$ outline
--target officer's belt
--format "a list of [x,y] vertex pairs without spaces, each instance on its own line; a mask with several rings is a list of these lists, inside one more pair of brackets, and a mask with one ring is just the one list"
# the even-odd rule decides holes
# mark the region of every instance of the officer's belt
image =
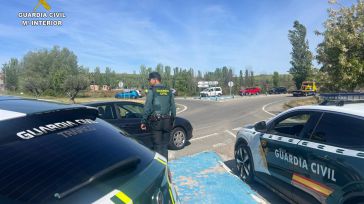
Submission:
[[151,121],[159,121],[165,119],[170,119],[171,117],[170,115],[162,114],[154,114],[150,116],[149,119]]

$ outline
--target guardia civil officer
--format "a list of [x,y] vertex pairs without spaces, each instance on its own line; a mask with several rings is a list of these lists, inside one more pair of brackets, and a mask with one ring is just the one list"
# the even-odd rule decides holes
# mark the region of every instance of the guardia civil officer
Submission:
[[152,134],[153,146],[153,150],[159,153],[168,159],[168,145],[170,137],[170,134],[176,114],[176,108],[173,95],[171,90],[167,87],[161,84],[161,75],[157,72],[153,72],[149,74],[148,82],[149,80],[150,87],[148,91],[144,108],[144,113],[142,118],[141,129],[146,130],[148,126],[151,130]]

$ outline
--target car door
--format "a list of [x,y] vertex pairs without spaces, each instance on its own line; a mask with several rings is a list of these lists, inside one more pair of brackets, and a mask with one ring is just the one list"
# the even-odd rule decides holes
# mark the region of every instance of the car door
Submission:
[[268,124],[268,131],[261,136],[261,146],[266,157],[267,165],[270,176],[264,175],[264,180],[271,184],[276,189],[287,196],[291,197],[293,188],[291,184],[291,180],[294,169],[294,165],[308,165],[301,163],[300,157],[297,157],[294,153],[300,140],[300,135],[306,124],[310,118],[310,112],[294,111],[296,112],[290,112],[272,121]]
[[152,142],[151,139],[151,133],[149,130],[145,131],[141,130],[140,126],[142,117],[143,116],[144,108],[143,104],[131,103],[115,103],[115,108],[118,115],[119,121],[120,121],[119,126],[121,128],[141,142],[146,146],[151,147]]
[[364,119],[356,116],[352,116],[338,113],[328,112],[321,113],[317,124],[314,129],[305,134],[303,140],[299,142],[297,151],[302,152],[308,164],[308,169],[302,172],[292,179],[294,185],[310,194],[322,203],[337,203],[347,189],[354,193],[357,185],[363,185],[364,160],[364,156],[363,152],[364,148]]
[[115,103],[115,107],[119,120],[120,120],[119,127],[123,129],[130,134],[138,134],[142,133],[142,131],[140,127],[141,123],[141,120],[143,112],[143,106],[130,103]]

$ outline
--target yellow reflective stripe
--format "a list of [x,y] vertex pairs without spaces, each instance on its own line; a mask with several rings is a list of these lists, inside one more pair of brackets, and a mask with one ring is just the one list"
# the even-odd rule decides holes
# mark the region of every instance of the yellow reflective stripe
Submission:
[[172,202],[172,204],[175,204],[174,198],[173,194],[171,190],[171,186],[169,184],[169,191]]
[[120,200],[126,204],[133,204],[133,203],[132,199],[122,192],[120,192],[122,191],[118,192],[115,196],[119,198]]
[[167,166],[167,163],[164,161],[158,158],[155,159],[164,165]]

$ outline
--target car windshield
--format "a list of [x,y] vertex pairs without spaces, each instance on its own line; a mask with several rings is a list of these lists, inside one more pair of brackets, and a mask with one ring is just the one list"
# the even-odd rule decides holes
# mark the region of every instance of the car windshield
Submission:
[[[143,159],[143,166],[153,158],[149,155],[149,151],[122,135],[119,131],[100,119],[93,120],[89,118],[70,117],[62,120],[49,120],[45,123],[27,119],[0,123],[0,127],[2,130],[6,129],[6,135],[2,135],[0,147],[0,164],[2,168],[0,170],[0,197],[25,202],[37,203],[46,201],[50,199],[54,199],[54,194],[63,192],[87,180],[94,175],[115,164],[134,156],[138,156]],[[48,134],[43,131],[46,124],[53,124],[63,128]],[[28,139],[20,138],[27,136],[34,136]],[[29,124],[31,121],[31,126],[25,126],[22,124]]]

